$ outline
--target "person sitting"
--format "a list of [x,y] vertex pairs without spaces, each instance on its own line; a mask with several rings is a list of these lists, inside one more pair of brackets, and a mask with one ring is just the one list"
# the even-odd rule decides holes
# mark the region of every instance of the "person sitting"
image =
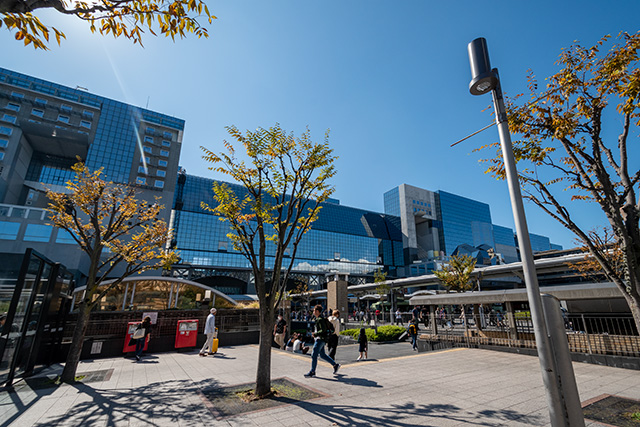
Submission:
[[295,332],[294,332],[286,343],[285,348],[286,351],[293,351],[293,346],[298,334]]
[[301,336],[298,334],[296,334],[296,338],[293,345],[293,351],[294,353],[305,354],[309,351],[309,347],[305,345],[304,341],[303,341]]

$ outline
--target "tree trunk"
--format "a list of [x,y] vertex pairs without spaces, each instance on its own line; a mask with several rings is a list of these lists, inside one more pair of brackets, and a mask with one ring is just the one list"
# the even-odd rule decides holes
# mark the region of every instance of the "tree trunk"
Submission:
[[91,308],[84,301],[80,304],[78,316],[72,340],[65,364],[63,372],[61,377],[61,381],[67,383],[71,383],[75,382],[77,367],[79,362],[90,315]]
[[271,392],[271,387],[270,383],[271,375],[271,352],[273,337],[273,312],[271,308],[261,302],[260,305],[260,335],[258,361],[256,380],[256,385],[255,394],[258,396],[264,396]]
[[626,291],[623,292],[634,320],[637,331],[640,333],[640,301],[633,295],[629,295]]

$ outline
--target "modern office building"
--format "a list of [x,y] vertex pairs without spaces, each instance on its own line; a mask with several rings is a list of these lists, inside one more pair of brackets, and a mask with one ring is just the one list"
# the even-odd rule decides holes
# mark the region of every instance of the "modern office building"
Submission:
[[[493,224],[488,204],[440,190],[435,192],[403,184],[383,194],[385,213],[400,216],[404,254],[404,262],[410,270],[407,275],[422,274],[427,271],[435,269],[437,263],[446,260],[446,257],[458,253],[472,254],[476,252],[487,253],[478,260],[483,263],[515,262],[519,260],[517,244],[513,229]],[[544,251],[562,248],[558,245],[551,244],[548,237],[530,234],[533,251]]]
[[73,240],[64,232],[48,225],[44,209],[47,205],[45,194],[47,188],[62,192],[65,184],[73,175],[70,167],[80,159],[92,170],[104,168],[104,178],[115,182],[136,185],[140,191],[140,197],[151,201],[157,195],[167,208],[161,214],[168,222],[173,200],[184,125],[183,120],[137,107],[91,93],[84,89],[76,89],[0,68],[0,253],[23,253],[29,246],[53,260],[62,261],[70,269],[83,270],[85,261]]

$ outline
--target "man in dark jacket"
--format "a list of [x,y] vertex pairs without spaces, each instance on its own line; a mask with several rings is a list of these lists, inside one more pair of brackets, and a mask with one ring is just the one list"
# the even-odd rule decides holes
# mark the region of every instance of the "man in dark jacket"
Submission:
[[325,344],[333,332],[329,321],[322,316],[323,309],[321,305],[316,305],[314,309],[314,315],[316,319],[315,324],[315,329],[313,336],[315,340],[312,352],[312,361],[311,370],[303,376],[308,377],[314,377],[316,374],[317,361],[319,356],[332,365],[334,370],[333,373],[337,374],[340,365],[325,353]]

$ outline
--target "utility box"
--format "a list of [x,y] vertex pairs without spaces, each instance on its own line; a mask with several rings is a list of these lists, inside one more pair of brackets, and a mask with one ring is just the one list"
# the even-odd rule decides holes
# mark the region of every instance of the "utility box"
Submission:
[[198,330],[198,319],[193,319],[191,320],[178,320],[175,341],[175,348],[195,347],[196,345]]
[[[131,352],[135,351],[135,339],[132,345],[128,345],[131,341],[133,334],[141,322],[128,322],[127,331],[125,337],[124,344],[123,353]],[[148,338],[145,342],[144,351],[146,351],[148,346]]]

